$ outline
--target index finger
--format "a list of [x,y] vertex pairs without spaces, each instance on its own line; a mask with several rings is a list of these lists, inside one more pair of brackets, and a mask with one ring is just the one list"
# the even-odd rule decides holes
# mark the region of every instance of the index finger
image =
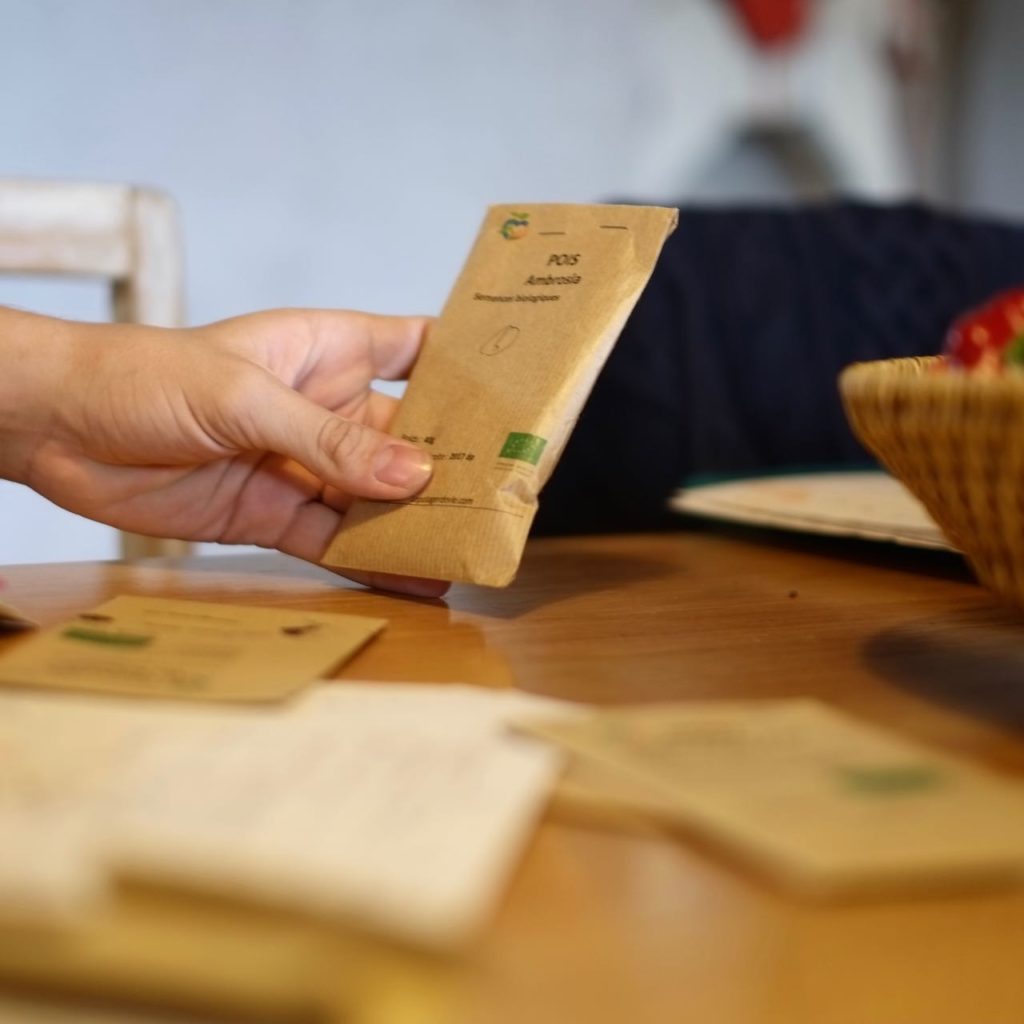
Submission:
[[384,380],[406,380],[435,318],[424,316],[396,316],[346,311],[322,311],[317,325],[318,331],[330,332],[333,337],[351,337],[354,331],[362,334],[370,357],[372,372],[376,378]]

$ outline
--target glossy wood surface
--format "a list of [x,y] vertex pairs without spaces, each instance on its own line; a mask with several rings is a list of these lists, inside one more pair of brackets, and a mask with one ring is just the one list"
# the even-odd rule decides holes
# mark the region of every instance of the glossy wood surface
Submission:
[[[502,591],[456,586],[444,601],[405,599],[359,590],[321,570],[274,555],[244,555],[168,562],[19,567],[2,570],[4,599],[50,623],[117,593],[140,593],[341,611],[388,618],[388,630],[343,669],[341,678],[476,683],[602,703],[745,696],[813,695],[936,746],[1024,776],[1024,619],[999,608],[954,555],[722,528],[650,536],[533,541],[517,582]],[[436,1019],[485,1024],[643,1022],[718,1024],[1013,1024],[1024,1020],[1024,893],[1006,890],[919,895],[834,904],[804,903],[692,839],[646,827],[616,828],[553,808],[538,831],[490,928],[461,962],[443,967],[449,1008]]]

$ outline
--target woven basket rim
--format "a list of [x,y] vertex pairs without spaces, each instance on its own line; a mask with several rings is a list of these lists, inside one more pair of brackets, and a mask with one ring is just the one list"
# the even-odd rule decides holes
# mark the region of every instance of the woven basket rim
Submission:
[[939,356],[917,356],[859,362],[848,365],[839,374],[839,387],[844,396],[876,391],[880,388],[939,396],[989,396],[993,398],[1024,399],[1024,372],[1011,372],[999,375],[977,374],[955,371],[945,373],[931,372],[931,368],[940,360]]
[[932,372],[938,356],[901,358],[858,363],[844,368],[839,380],[843,406],[854,434],[925,506],[953,544],[963,552],[981,582],[1002,598],[1024,611],[1024,472],[1024,373],[974,375],[964,372]]

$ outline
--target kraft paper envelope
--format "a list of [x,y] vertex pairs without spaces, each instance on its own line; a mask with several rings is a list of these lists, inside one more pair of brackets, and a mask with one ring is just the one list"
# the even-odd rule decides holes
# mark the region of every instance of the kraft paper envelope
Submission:
[[598,374],[652,270],[665,239],[675,226],[677,210],[651,207],[550,204],[490,207],[470,256],[420,356],[391,430],[433,452],[435,476],[423,492],[406,502],[355,501],[322,561],[331,566],[502,586],[513,580],[537,505],[537,495],[553,469]]
[[565,798],[578,797],[589,808],[601,805],[600,779],[615,772],[620,779],[608,788],[608,807],[634,810],[705,834],[810,893],[969,881],[1024,880],[1024,786],[935,752],[810,700],[699,702],[603,712],[570,720],[526,722],[524,728],[573,752],[584,769],[594,764],[600,773],[568,771]]
[[344,973],[348,966],[329,959],[331,950],[326,937],[299,922],[232,912],[232,908],[167,896],[128,893],[75,928],[57,930],[0,927],[0,988],[49,996],[51,1001],[36,1006],[0,1003],[0,1020],[101,1024],[153,1024],[233,1022],[240,1024],[293,1024],[327,1020],[328,979]]
[[0,632],[28,629],[36,627],[38,623],[26,616],[13,606],[0,600]]
[[339,682],[311,689],[283,707],[159,705],[149,702],[0,689],[0,925],[74,926],[104,907],[112,878],[124,878],[346,924],[435,950],[454,950],[475,938],[493,911],[561,772],[563,755],[548,745],[509,733],[508,723],[517,717],[567,713],[561,703],[520,693],[467,686]]
[[0,653],[0,684],[103,692],[193,700],[236,701],[281,700],[354,654],[386,625],[384,620],[339,614],[122,595],[68,621],[27,638]]

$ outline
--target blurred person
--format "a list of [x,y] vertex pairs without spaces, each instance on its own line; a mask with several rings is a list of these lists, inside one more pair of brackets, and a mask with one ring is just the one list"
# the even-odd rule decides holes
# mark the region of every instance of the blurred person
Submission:
[[855,361],[936,354],[955,316],[1003,290],[1024,283],[1024,226],[990,217],[947,211],[921,202],[880,203],[840,200],[792,206],[680,207],[679,227],[667,240],[653,274],[599,378],[540,502],[534,533],[569,534],[678,528],[681,519],[667,507],[670,496],[691,479],[709,474],[754,475],[768,471],[866,465],[874,462],[852,435],[840,401],[836,378],[845,366]]

